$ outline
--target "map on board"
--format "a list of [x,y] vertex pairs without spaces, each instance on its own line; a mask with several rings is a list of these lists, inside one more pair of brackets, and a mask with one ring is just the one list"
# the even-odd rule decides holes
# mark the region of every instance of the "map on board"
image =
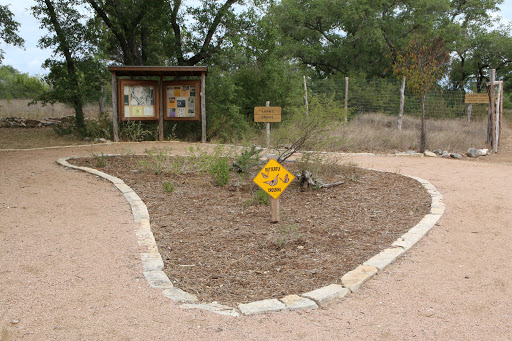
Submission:
[[143,106],[149,106],[154,105],[155,99],[153,86],[136,85],[131,87],[131,101],[130,105]]
[[153,85],[124,85],[124,116],[133,118],[140,117],[155,117],[155,89]]

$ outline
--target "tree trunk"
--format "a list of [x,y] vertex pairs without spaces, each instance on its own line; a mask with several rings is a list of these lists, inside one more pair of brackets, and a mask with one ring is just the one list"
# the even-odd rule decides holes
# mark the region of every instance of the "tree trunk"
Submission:
[[53,3],[49,0],[44,0],[50,20],[56,32],[59,43],[59,47],[64,55],[70,84],[71,88],[69,90],[73,95],[71,100],[75,113],[75,121],[76,127],[80,135],[86,135],[86,130],[83,111],[83,106],[82,99],[80,95],[80,91],[78,79],[75,66],[65,34],[58,20]]
[[425,99],[426,95],[424,93],[421,98],[422,115],[421,120],[421,124],[420,143],[420,153],[424,153],[426,149],[426,131],[425,112]]

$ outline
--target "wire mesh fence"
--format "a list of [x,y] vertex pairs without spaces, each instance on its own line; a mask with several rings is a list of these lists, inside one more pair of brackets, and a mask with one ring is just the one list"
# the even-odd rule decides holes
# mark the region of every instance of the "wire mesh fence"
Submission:
[[[369,113],[383,113],[387,114],[398,115],[400,108],[400,96],[401,81],[397,79],[356,79],[350,78],[348,84],[348,108],[352,114]],[[425,103],[426,117],[431,118],[446,118],[467,117],[468,105],[464,103],[465,92],[462,90],[451,90],[457,86],[453,84],[442,87],[437,87],[427,94]],[[333,95],[335,100],[340,102],[340,105],[344,105],[345,97],[345,79],[330,80],[318,81],[312,82],[310,86],[311,92],[316,95]],[[411,93],[405,86],[404,115],[417,116],[421,115],[421,109],[420,100]],[[486,111],[484,104],[472,105],[472,115],[485,115]]]

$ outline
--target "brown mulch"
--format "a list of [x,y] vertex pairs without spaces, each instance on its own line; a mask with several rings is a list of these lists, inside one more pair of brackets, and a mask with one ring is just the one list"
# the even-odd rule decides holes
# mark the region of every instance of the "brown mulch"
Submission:
[[[228,305],[303,293],[333,283],[340,283],[342,275],[391,245],[391,243],[417,223],[429,212],[431,199],[425,189],[415,180],[396,174],[357,169],[351,171],[344,184],[326,189],[302,191],[295,179],[280,197],[281,222],[274,224],[269,223],[269,207],[255,202],[254,198],[257,188],[250,178],[242,182],[234,172],[227,186],[215,186],[210,175],[197,172],[187,172],[176,175],[164,172],[157,174],[142,169],[139,156],[107,157],[104,167],[98,167],[98,160],[86,158],[71,160],[73,164],[95,168],[120,178],[140,196],[147,206],[151,217],[151,227],[165,265],[164,270],[175,286],[197,295],[202,302],[217,302]],[[173,192],[165,192],[163,184],[165,180],[174,186]],[[295,174],[295,164],[286,162],[285,167]],[[346,167],[339,167],[338,178],[347,172]]]

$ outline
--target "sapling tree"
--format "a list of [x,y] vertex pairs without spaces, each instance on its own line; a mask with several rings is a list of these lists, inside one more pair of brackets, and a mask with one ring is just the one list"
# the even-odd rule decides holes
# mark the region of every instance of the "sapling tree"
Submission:
[[426,148],[425,106],[425,100],[426,96],[432,89],[443,74],[443,68],[449,59],[449,55],[444,45],[444,41],[440,38],[429,39],[420,36],[416,36],[411,40],[406,49],[402,52],[398,52],[393,67],[394,74],[400,78],[405,77],[407,80],[407,85],[412,94],[419,98],[422,110],[420,140],[420,152],[424,152]]

